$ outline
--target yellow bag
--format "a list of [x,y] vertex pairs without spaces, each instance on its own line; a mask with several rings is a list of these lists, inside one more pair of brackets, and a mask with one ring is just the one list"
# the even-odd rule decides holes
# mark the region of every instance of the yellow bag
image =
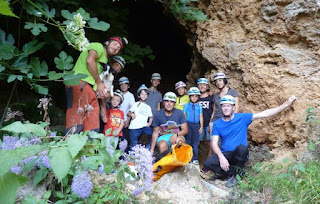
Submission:
[[191,146],[187,144],[183,143],[180,145],[173,145],[171,148],[164,152],[159,155],[157,159],[155,164],[153,166],[153,171],[155,174],[153,180],[153,181],[157,181],[159,179],[165,174],[178,167],[183,166],[191,161],[191,160],[193,156],[193,151]]

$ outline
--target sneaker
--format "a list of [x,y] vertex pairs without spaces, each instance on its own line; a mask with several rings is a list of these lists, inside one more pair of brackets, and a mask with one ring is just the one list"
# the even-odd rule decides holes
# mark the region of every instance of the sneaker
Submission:
[[192,163],[196,165],[199,165],[199,161],[197,160],[193,160]]
[[226,184],[226,187],[231,188],[235,186],[236,184],[237,186],[237,182],[238,183],[235,175],[233,175],[233,176],[229,178]]

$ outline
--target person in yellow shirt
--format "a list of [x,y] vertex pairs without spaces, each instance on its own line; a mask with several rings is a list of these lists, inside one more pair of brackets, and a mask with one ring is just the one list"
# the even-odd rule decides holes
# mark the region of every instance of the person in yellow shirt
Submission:
[[175,108],[181,110],[183,110],[185,104],[188,104],[190,102],[190,98],[189,97],[186,93],[187,93],[186,84],[184,82],[180,81],[175,84],[175,89],[177,93],[178,97],[177,96],[177,101],[174,107]]

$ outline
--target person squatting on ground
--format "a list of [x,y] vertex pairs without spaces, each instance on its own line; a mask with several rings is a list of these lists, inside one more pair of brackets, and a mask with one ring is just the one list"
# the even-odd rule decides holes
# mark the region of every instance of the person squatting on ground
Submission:
[[192,163],[198,165],[199,163],[198,159],[198,155],[199,135],[202,133],[203,129],[203,113],[202,106],[201,106],[197,103],[200,95],[200,90],[196,87],[191,87],[188,92],[188,96],[189,96],[191,102],[185,105],[183,111],[186,117],[188,129],[188,133],[186,136],[186,143],[192,146],[193,152],[193,154]]
[[[212,170],[215,174],[212,179],[219,179],[223,180],[228,179],[226,186],[231,187],[237,184],[236,174],[242,175],[245,164],[248,160],[249,151],[248,147],[247,134],[248,127],[253,120],[272,116],[282,111],[291,105],[296,100],[296,96],[291,96],[287,101],[280,106],[257,113],[235,113],[235,98],[229,95],[226,95],[221,98],[220,102],[223,116],[214,122],[211,143],[213,149],[215,153],[205,160],[204,165],[207,169]],[[221,148],[219,148],[218,144],[219,136],[221,139]]]
[[131,121],[129,126],[130,134],[130,150],[136,145],[138,144],[139,138],[143,135],[141,134],[145,134],[149,136],[149,143],[147,146],[148,149],[150,149],[152,132],[152,127],[150,127],[152,123],[153,119],[153,115],[150,106],[146,104],[146,101],[148,97],[148,88],[143,84],[138,88],[137,93],[138,98],[140,98],[140,101],[134,103],[130,109],[128,113],[128,117],[130,117]]
[[163,108],[159,111],[155,113],[154,118],[152,125],[154,127],[152,137],[152,142],[150,150],[153,154],[156,144],[160,153],[164,152],[174,144],[178,144],[180,141],[185,142],[185,138],[184,136],[188,133],[188,129],[185,117],[182,111],[174,108],[176,101],[176,94],[172,92],[167,92],[163,98]]
[[124,99],[123,102],[120,106],[120,110],[122,110],[124,114],[124,127],[122,131],[123,133],[123,137],[121,137],[121,140],[127,139],[127,140],[129,139],[127,134],[129,125],[130,119],[128,119],[127,115],[130,109],[133,105],[135,103],[135,99],[133,94],[128,90],[130,87],[130,83],[128,78],[124,76],[118,80],[118,83],[123,94]]
[[[119,90],[114,91],[114,95],[111,99],[110,108],[106,108],[106,114],[105,119],[106,123],[104,126],[104,130],[103,132],[106,137],[106,149],[110,155],[112,157],[116,148],[118,144],[119,138],[123,136],[122,131],[122,129],[124,125],[124,115],[123,111],[120,110],[119,107],[123,101],[124,100],[122,92]],[[113,145],[112,143],[113,140]]]
[[162,101],[162,96],[161,92],[158,91],[157,88],[160,84],[161,76],[159,73],[153,73],[151,77],[151,87],[149,87],[149,95],[147,101],[146,99],[146,104],[148,104],[151,108],[153,115],[154,115],[156,111],[160,110],[160,104]]
[[190,102],[189,96],[185,93],[187,93],[186,84],[184,82],[180,81],[175,84],[175,89],[177,93],[177,101],[174,107],[175,108],[181,110],[183,110],[184,105]]
[[105,63],[109,62],[107,58],[117,55],[124,47],[127,41],[120,37],[111,37],[104,44],[98,43],[91,43],[85,51],[82,51],[73,69],[75,74],[85,74],[88,76],[81,80],[79,85],[71,86],[66,86],[65,88],[67,99],[66,124],[66,133],[77,133],[88,130],[99,131],[99,105],[97,95],[101,98],[110,98],[110,94],[105,92],[106,86],[101,80],[99,75],[102,71],[102,66],[99,62]]
[[210,120],[213,116],[213,96],[212,96],[208,94],[209,84],[207,79],[205,78],[199,78],[197,82],[197,85],[199,89],[201,94],[199,99],[198,102],[201,105],[203,109],[203,130],[201,134],[200,133],[199,141],[207,141],[207,143],[209,151],[208,155],[210,155],[213,153],[210,153],[210,133],[209,124]]

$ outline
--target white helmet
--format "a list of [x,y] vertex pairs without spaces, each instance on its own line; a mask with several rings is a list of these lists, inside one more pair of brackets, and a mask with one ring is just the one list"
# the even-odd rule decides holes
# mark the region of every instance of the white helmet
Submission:
[[176,90],[182,87],[186,87],[186,84],[184,82],[180,81],[176,83],[175,86],[175,90]]
[[161,75],[158,73],[153,73],[151,77],[151,80],[158,79],[156,80],[161,80]]
[[125,83],[129,84],[130,83],[128,78],[124,76],[120,78],[119,77],[118,84],[120,85]]
[[214,81],[218,79],[226,79],[226,75],[224,73],[220,72],[221,73],[217,73],[215,74],[213,79]]
[[120,97],[121,101],[119,105],[121,105],[121,103],[122,103],[124,99],[123,94],[119,89],[118,89],[114,91],[114,95],[116,95]]
[[163,101],[167,100],[168,101],[172,101],[176,102],[177,97],[175,93],[171,92],[168,92],[164,95],[163,100]]
[[220,103],[221,105],[224,104],[230,104],[234,105],[235,104],[235,100],[233,96],[230,95],[226,95],[224,96],[220,99]]
[[199,78],[197,82],[197,84],[201,84],[201,83],[209,85],[207,84],[209,84],[207,79],[205,78]]
[[189,96],[192,95],[201,95],[200,90],[196,87],[191,87],[187,93]]
[[143,84],[138,88],[137,93],[138,97],[143,89],[144,90],[145,90],[147,94],[149,94],[149,90],[147,86],[144,84]]

